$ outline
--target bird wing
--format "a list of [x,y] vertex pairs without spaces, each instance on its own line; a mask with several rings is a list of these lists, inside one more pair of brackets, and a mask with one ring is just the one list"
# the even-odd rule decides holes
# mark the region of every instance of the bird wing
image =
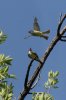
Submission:
[[36,16],[34,19],[34,23],[33,24],[34,30],[39,31],[40,31],[40,29]]
[[34,52],[33,51],[33,54],[36,60],[37,59],[39,58],[37,54]]

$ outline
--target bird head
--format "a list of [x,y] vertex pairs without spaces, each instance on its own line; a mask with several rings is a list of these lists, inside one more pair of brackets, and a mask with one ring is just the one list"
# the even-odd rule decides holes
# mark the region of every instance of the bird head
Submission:
[[27,32],[31,34],[34,32],[31,30],[29,31]]
[[29,51],[32,51],[32,48],[30,48]]
[[31,54],[32,53],[32,49],[31,48],[28,50],[28,54]]

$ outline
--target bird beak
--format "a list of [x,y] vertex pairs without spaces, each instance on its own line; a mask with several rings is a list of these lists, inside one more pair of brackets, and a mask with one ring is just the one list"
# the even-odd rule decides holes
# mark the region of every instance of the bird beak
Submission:
[[28,31],[28,33],[31,33],[31,31]]

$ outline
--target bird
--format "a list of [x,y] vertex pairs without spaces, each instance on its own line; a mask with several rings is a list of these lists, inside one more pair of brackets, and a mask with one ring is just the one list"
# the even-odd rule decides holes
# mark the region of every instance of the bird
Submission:
[[28,51],[28,56],[29,58],[37,61],[41,63],[42,63],[39,58],[37,54],[38,53],[35,53],[32,49],[31,47]]
[[48,30],[43,32],[41,31],[40,30],[40,26],[39,26],[37,17],[35,17],[34,20],[33,26],[33,30],[32,30],[29,31],[27,32],[31,34],[27,37],[26,38],[33,36],[40,37],[41,37],[47,40],[48,38],[48,36],[44,34],[49,34],[50,33],[50,29],[48,29]]

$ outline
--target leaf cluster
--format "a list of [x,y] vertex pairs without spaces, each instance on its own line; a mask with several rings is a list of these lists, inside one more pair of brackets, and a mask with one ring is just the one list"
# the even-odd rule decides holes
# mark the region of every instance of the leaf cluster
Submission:
[[46,81],[44,85],[46,89],[55,88],[59,88],[55,85],[60,81],[58,81],[58,77],[59,73],[58,71],[54,72],[51,70],[48,74],[48,78],[47,83]]
[[54,97],[51,95],[47,93],[44,92],[40,93],[42,92],[35,94],[33,94],[33,96],[32,100],[54,100]]
[[[12,58],[8,56],[3,55],[5,54],[0,54],[0,100],[12,100],[13,94],[13,87],[12,83],[8,84],[8,79],[12,78],[15,79],[15,75],[13,74],[9,74],[9,68],[13,59],[14,58]],[[6,34],[5,36],[1,30],[0,35],[0,43],[1,45],[4,41],[5,43],[5,41],[7,37]]]
[[[51,88],[57,88],[56,84],[59,82],[58,79],[59,72],[58,71],[54,72],[51,70],[52,71],[48,72],[48,78],[47,83],[46,81],[44,85],[47,90]],[[54,98],[50,93],[46,92],[34,92],[32,93],[33,95],[32,100],[54,100]]]

